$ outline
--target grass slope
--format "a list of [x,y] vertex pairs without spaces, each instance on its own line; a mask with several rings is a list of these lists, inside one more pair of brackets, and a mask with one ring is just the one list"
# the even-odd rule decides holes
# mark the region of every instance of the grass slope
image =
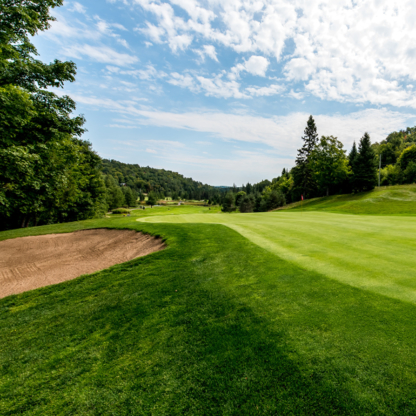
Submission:
[[[301,415],[326,414],[415,415],[416,355],[415,305],[350,286],[276,256],[230,228],[215,224],[169,224],[136,222],[137,217],[111,218],[0,233],[0,239],[97,227],[129,228],[165,236],[169,249],[88,276],[0,300],[0,415],[55,415],[218,415]],[[301,216],[297,213],[259,214],[263,220],[280,216],[287,224]],[[245,215],[195,214],[200,219],[237,218]],[[181,221],[181,214],[163,219]]]
[[381,187],[369,192],[354,194],[338,195],[320,198],[315,198],[310,200],[304,201],[303,205],[298,202],[283,208],[285,209],[311,211],[322,211],[353,214],[380,215],[416,215],[416,185],[401,185],[399,186]]

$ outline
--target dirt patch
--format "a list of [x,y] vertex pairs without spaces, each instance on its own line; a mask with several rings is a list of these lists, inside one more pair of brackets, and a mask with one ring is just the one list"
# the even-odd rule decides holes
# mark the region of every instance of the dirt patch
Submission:
[[55,234],[17,238],[0,242],[0,298],[57,283],[73,279],[81,275],[91,273],[105,269],[113,265],[122,263],[163,249],[165,246],[161,239],[129,230],[95,229],[62,234]]

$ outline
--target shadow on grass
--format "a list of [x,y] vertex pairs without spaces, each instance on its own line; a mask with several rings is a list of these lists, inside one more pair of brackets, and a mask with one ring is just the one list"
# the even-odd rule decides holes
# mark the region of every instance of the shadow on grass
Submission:
[[[169,249],[67,283],[0,300],[0,335],[3,342],[0,351],[0,414],[56,415],[60,414],[97,415],[282,415],[290,414],[307,415],[380,414],[374,403],[358,401],[343,384],[342,374],[332,378],[319,365],[307,371],[299,367],[297,353],[287,342],[286,330],[269,314],[261,315],[249,305],[250,287],[247,278],[252,274],[270,273],[268,266],[275,256],[255,246],[227,227],[207,225],[133,225],[153,234],[161,232],[167,236]],[[240,298],[228,281],[232,281],[248,296]],[[290,284],[291,276],[285,273],[281,278]],[[276,258],[275,267],[283,267]]]

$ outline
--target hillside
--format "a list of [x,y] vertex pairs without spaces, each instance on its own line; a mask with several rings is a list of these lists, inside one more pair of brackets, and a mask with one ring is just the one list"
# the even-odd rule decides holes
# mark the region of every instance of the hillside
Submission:
[[293,210],[316,211],[321,211],[352,214],[383,215],[416,215],[416,185],[401,185],[377,188],[373,191],[355,194],[335,195],[327,197],[316,198],[304,201],[302,205],[299,201],[279,209]]
[[139,192],[141,191],[146,193],[152,191],[156,192],[162,196],[171,196],[180,197],[186,199],[210,199],[215,194],[221,191],[212,186],[196,181],[191,178],[186,178],[181,174],[163,169],[157,169],[149,167],[144,167],[137,164],[128,164],[113,160],[102,159],[102,172],[106,175],[110,175],[120,183],[124,183],[131,188]]

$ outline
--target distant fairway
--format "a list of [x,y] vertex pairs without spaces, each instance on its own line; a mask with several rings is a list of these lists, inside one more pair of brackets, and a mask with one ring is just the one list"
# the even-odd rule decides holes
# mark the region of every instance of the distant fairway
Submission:
[[281,212],[230,215],[230,214],[203,215],[197,214],[153,217],[138,220],[141,221],[159,223],[163,222],[176,223],[214,223],[226,225],[258,245],[285,259],[309,270],[315,271],[348,284],[399,299],[416,303],[416,217],[393,216],[389,217],[347,215],[319,212],[279,211]]

